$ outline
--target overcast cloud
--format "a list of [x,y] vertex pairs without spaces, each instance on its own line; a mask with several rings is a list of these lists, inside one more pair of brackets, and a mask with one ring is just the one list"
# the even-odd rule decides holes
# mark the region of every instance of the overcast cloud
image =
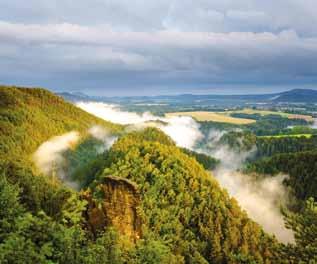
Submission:
[[313,0],[241,0],[191,1],[185,0],[165,1],[94,0],[90,1],[79,0],[75,1],[31,0],[26,2],[21,0],[1,0],[0,5],[0,83],[43,86],[56,90],[80,90],[90,93],[101,93],[105,95],[124,94],[149,94],[189,92],[197,93],[218,91],[230,87],[231,91],[245,87],[251,87],[254,93],[290,87],[314,87],[317,81],[317,2]]

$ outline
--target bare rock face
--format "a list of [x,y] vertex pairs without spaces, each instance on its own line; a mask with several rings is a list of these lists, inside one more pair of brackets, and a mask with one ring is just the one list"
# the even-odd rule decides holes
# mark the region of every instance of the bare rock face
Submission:
[[137,212],[137,208],[140,203],[140,197],[137,186],[136,184],[124,178],[110,176],[104,177],[103,183],[98,186],[98,200],[93,198],[90,192],[85,192],[84,197],[88,202],[86,216],[89,229],[95,234],[100,230],[108,226],[113,226],[120,233],[127,236],[133,240],[140,238],[141,234],[141,219]]

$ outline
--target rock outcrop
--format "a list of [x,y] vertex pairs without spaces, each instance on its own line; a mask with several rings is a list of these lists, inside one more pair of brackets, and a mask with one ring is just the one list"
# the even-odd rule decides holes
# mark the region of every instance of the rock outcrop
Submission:
[[141,220],[136,208],[140,205],[140,197],[137,186],[136,184],[124,178],[109,176],[104,178],[103,183],[96,188],[98,198],[93,198],[92,194],[88,191],[84,193],[84,197],[88,202],[86,214],[88,228],[95,234],[100,230],[109,226],[113,226],[119,233],[128,237],[133,240],[140,238],[141,234]]

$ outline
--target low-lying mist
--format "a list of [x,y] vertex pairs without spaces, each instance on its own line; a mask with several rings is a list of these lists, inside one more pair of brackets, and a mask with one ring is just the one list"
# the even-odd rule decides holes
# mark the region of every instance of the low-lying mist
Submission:
[[102,142],[102,144],[98,146],[97,152],[99,153],[103,153],[103,152],[111,147],[116,140],[118,138],[110,133],[109,132],[109,131],[102,127],[97,125],[93,126],[94,127],[89,128],[88,133],[94,138]]
[[[64,169],[65,167],[65,160],[62,154],[64,152],[77,144],[80,138],[80,134],[76,131],[73,131],[62,135],[54,137],[40,145],[40,146],[33,155],[33,159],[37,167],[43,174],[47,175],[51,175],[56,174],[62,180],[67,183],[66,174]],[[74,187],[73,183],[70,183],[71,186]]]
[[241,207],[248,212],[248,215],[262,226],[265,231],[276,236],[280,242],[294,242],[293,232],[290,230],[285,228],[283,216],[281,214],[279,205],[285,205],[287,202],[287,192],[282,183],[287,176],[285,175],[280,175],[275,177],[262,179],[255,181],[252,177],[236,171],[230,171],[222,168],[215,170],[214,174],[222,186],[227,189],[230,194],[237,199]]
[[273,177],[268,177],[256,179],[250,175],[244,174],[240,171],[246,159],[252,157],[256,152],[255,146],[248,151],[240,151],[232,149],[227,145],[222,145],[218,143],[221,137],[226,132],[222,131],[213,130],[208,134],[209,142],[207,148],[203,149],[202,151],[221,161],[219,167],[212,173],[218,180],[221,185],[228,191],[230,195],[236,198],[243,209],[247,211],[248,215],[262,226],[265,231],[276,236],[280,242],[294,242],[293,232],[284,226],[284,220],[280,208],[287,205],[289,198],[289,194],[282,181],[289,176],[285,175],[280,175]]
[[131,124],[137,124],[152,120],[156,120],[158,118],[154,117],[151,113],[146,112],[142,114],[133,113],[133,112],[122,111],[117,105],[101,103],[99,102],[79,102],[75,104],[80,108],[86,111],[95,115],[96,116],[108,121],[110,121],[114,123],[126,125]]
[[[62,135],[53,137],[40,145],[33,155],[33,160],[36,166],[40,172],[47,176],[51,176],[55,175],[65,183],[65,184],[74,189],[79,189],[79,183],[70,178],[68,167],[67,169],[68,162],[65,156],[65,152],[76,147],[79,143],[84,137],[80,133],[76,131],[71,131],[73,132],[66,133]],[[98,125],[92,127],[87,131],[90,136],[101,142],[97,145],[96,153],[102,153],[106,150],[110,148],[116,139],[116,137],[110,134],[107,130],[100,126],[96,126]]]
[[136,129],[141,128],[148,125],[155,126],[159,128],[172,138],[178,146],[183,147],[190,149],[193,149],[197,141],[201,139],[203,136],[199,129],[199,124],[192,119],[193,118],[183,116],[166,118],[152,115],[151,113],[147,112],[140,114],[132,112],[122,111],[119,106],[110,104],[94,102],[78,102],[76,105],[86,111],[105,120],[120,124],[126,125],[130,125],[130,129]]

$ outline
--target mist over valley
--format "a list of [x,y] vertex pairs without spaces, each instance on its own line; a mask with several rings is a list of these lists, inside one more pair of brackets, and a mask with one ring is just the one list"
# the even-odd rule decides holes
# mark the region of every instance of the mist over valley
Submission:
[[0,264],[317,264],[317,29],[317,0],[247,0],[233,1],[152,0],[32,1],[0,0]]

